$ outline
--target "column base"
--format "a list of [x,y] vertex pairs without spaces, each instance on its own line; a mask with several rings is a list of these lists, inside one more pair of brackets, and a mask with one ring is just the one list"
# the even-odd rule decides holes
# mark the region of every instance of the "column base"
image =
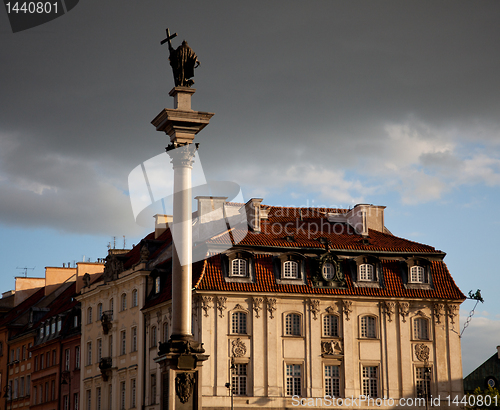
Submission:
[[192,336],[180,336],[177,338],[172,337],[167,343],[160,343],[158,357],[154,360],[161,366],[162,380],[161,410],[202,410],[202,396],[201,369],[203,361],[207,360],[209,356],[204,354],[205,350],[203,349],[202,344],[192,339]]

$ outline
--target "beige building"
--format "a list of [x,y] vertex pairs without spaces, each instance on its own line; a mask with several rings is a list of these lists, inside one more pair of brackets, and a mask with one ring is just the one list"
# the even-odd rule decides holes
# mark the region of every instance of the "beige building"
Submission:
[[[193,264],[193,307],[192,326],[194,338],[202,342],[209,357],[202,367],[203,408],[234,408],[258,407],[280,409],[301,406],[322,408],[333,405],[331,397],[335,397],[335,404],[350,408],[398,407],[399,399],[407,400],[403,404],[425,407],[425,397],[434,399],[463,394],[458,315],[459,305],[465,298],[454,282],[443,261],[445,253],[434,248],[392,235],[384,226],[384,207],[360,205],[351,210],[335,209],[266,207],[254,198],[246,204],[225,203],[219,199],[199,198],[199,211],[195,214],[194,231],[203,231],[202,221],[212,222],[216,219],[203,214],[224,206],[224,215],[244,214],[249,222],[195,244],[194,253],[204,252],[207,258]],[[141,359],[123,358],[123,365],[112,364],[116,368],[127,369],[137,363],[137,373],[144,372],[144,404],[147,409],[167,408],[161,395],[162,376],[156,361],[158,354],[157,343],[167,341],[173,313],[171,307],[171,268],[172,240],[167,226],[158,225],[156,231],[124,257],[124,270],[115,284],[114,299],[122,291],[123,279],[141,276],[145,300],[143,311],[145,354],[143,371]],[[100,295],[109,284],[92,287],[93,305],[104,299]],[[124,316],[113,330],[128,329],[137,322]],[[94,368],[93,384],[100,378]],[[83,389],[92,389],[89,378]],[[204,200],[216,205],[206,207]]]
[[124,271],[122,256],[129,251],[111,249],[108,255],[103,273],[94,275],[87,274],[83,275],[81,293],[78,299],[81,303],[82,319],[82,354],[80,392],[82,409],[87,410],[114,409],[125,409],[141,407],[143,393],[142,372],[144,365],[144,322],[140,307],[144,304],[145,284],[145,274],[140,263]]

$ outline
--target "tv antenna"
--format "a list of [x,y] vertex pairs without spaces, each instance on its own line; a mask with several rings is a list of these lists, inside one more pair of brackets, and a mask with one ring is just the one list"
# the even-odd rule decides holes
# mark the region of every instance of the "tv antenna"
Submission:
[[27,267],[16,267],[16,269],[19,269],[24,270],[24,277],[27,277],[27,272],[28,268],[30,270],[34,270],[35,268],[36,267],[31,268]]

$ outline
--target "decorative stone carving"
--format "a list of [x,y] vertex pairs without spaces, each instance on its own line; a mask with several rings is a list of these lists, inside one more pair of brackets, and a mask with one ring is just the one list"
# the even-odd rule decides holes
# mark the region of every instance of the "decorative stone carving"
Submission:
[[168,307],[168,310],[169,322],[173,321],[172,320],[172,307],[170,307],[172,306]]
[[450,305],[446,305],[448,316],[449,317],[452,324],[456,323],[454,321],[457,314],[458,309],[458,305],[452,304],[448,304]]
[[406,322],[406,319],[409,313],[409,303],[407,302],[399,302],[399,313],[402,318],[402,322]]
[[270,314],[270,318],[272,319],[274,318],[274,314],[273,313],[276,309],[276,302],[277,302],[276,298],[268,298],[266,299],[267,303],[267,310],[268,310]]
[[236,338],[238,339],[232,341],[232,353],[233,357],[243,357],[246,353],[247,349],[245,344],[240,338]]
[[150,315],[149,313],[145,313],[144,315],[145,321],[145,326],[148,327],[149,327],[150,323]]
[[162,317],[161,310],[156,312],[157,318],[157,322],[159,325],[162,321]]
[[392,315],[394,314],[395,310],[395,302],[393,301],[385,301],[383,302],[382,302],[385,313],[387,315],[389,323],[390,322],[392,321]]
[[256,313],[256,318],[259,318],[259,311],[262,310],[263,297],[253,297],[252,301],[253,303],[253,308]]
[[322,341],[321,344],[321,348],[322,354],[327,355],[342,355],[343,353],[343,346],[341,341],[337,340],[330,340],[328,341]]
[[223,311],[227,309],[226,305],[227,297],[217,297],[217,308],[220,312],[219,316],[222,318],[223,316],[224,318]]
[[245,310],[240,304],[236,304],[234,308],[234,310],[243,310],[243,311]]
[[89,273],[85,273],[83,276],[83,279],[84,287],[89,287],[90,285],[90,275]]
[[434,315],[437,323],[441,323],[440,319],[443,314],[444,305],[440,303],[435,303],[434,306]]
[[350,318],[349,316],[352,311],[352,301],[348,300],[342,300],[342,303],[343,311],[346,317],[346,320],[350,320]]
[[103,273],[103,279],[105,283],[118,279],[119,274],[124,271],[123,263],[117,256],[112,254],[106,257],[105,265]]
[[310,311],[312,312],[314,321],[315,320],[317,320],[317,315],[319,312],[320,311],[319,306],[320,301],[316,299],[312,299],[309,301],[310,305]]
[[189,399],[191,396],[195,382],[195,378],[194,374],[190,373],[178,373],[175,379],[175,388],[176,394],[181,402],[183,404],[189,401]]
[[337,312],[337,309],[332,306],[328,306],[325,310],[328,312],[326,313],[333,314]]
[[201,306],[205,313],[204,316],[207,317],[209,316],[208,312],[209,310],[212,306],[212,297],[208,296],[201,296],[201,301],[202,305]]
[[145,262],[149,260],[150,252],[146,243],[143,243],[145,244],[141,247],[140,254],[140,262]]
[[421,361],[428,361],[430,352],[430,350],[428,346],[422,343],[415,345],[415,354],[418,360]]

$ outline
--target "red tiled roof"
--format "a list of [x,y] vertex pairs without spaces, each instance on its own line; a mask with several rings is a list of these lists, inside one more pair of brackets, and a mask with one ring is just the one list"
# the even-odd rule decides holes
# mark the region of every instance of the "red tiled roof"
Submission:
[[306,284],[294,285],[276,283],[271,255],[258,254],[254,255],[255,277],[253,283],[245,283],[225,282],[223,275],[220,255],[211,256],[205,263],[202,276],[196,285],[197,290],[245,292],[284,293],[309,294],[365,296],[380,297],[421,298],[459,300],[466,298],[456,285],[444,263],[440,261],[434,261],[431,265],[431,273],[433,285],[433,289],[405,289],[401,275],[401,269],[398,261],[390,260],[382,260],[383,280],[384,284],[383,288],[356,287],[353,283],[349,274],[349,268],[345,261],[343,268],[346,280],[346,287],[342,289],[336,288],[313,287],[309,270],[307,269],[307,279]]

